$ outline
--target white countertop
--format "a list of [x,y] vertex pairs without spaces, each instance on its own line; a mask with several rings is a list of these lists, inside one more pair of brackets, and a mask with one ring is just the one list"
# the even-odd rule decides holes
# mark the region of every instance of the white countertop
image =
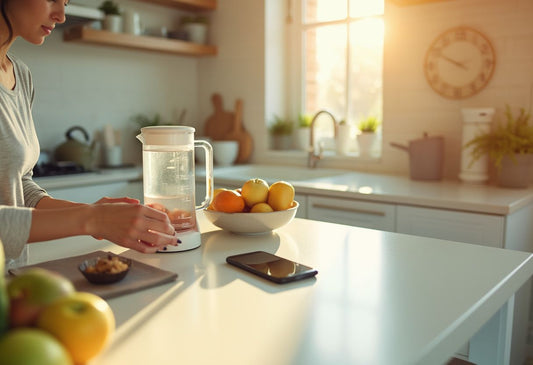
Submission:
[[[533,188],[525,189],[516,189],[502,188],[492,185],[471,184],[458,181],[415,181],[406,176],[401,176],[366,173],[344,170],[331,170],[331,176],[326,176],[328,169],[317,169],[315,174],[312,169],[301,167],[258,165],[252,165],[251,174],[247,173],[248,167],[239,166],[215,168],[214,173],[215,183],[218,185],[242,183],[249,178],[262,177],[261,170],[265,171],[269,183],[276,181],[274,171],[279,170],[279,179],[291,182],[295,187],[296,193],[363,200],[367,201],[409,205],[441,209],[448,209],[489,214],[504,215],[510,214],[533,202]],[[197,181],[203,180],[203,170],[197,173]],[[284,178],[285,174],[290,178]]]
[[[258,236],[239,236],[219,230],[208,222],[200,212],[199,221],[202,233],[202,247],[187,252],[145,255],[129,251],[123,254],[179,274],[176,282],[108,300],[116,316],[118,326],[112,345],[91,364],[97,365],[110,364],[257,364],[442,364],[503,306],[533,273],[532,254],[520,252],[298,219],[270,234]],[[315,267],[319,272],[316,278],[279,286],[225,264],[226,256],[254,250],[264,250]],[[88,237],[75,237],[30,245],[31,263],[106,249],[119,253],[125,249]]]
[[[334,169],[310,169],[303,167],[259,165],[239,165],[230,167],[216,167],[214,171],[215,183],[219,185],[237,186],[250,178],[258,177],[265,178],[269,183],[279,180],[290,181],[295,187],[296,193],[352,199],[393,204],[398,204],[499,215],[507,215],[533,203],[533,188],[523,189],[500,188],[493,185],[481,185],[464,183],[457,181],[413,181],[409,177],[366,173]],[[35,178],[36,182],[46,189],[83,186],[119,181],[133,181],[142,179],[142,167],[131,167],[133,168],[107,169],[92,173]],[[206,176],[202,169],[197,169],[196,180],[201,183]]]

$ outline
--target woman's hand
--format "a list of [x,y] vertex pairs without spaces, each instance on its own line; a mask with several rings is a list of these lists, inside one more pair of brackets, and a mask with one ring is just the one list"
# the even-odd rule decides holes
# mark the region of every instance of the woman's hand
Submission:
[[128,197],[113,198],[107,197],[103,197],[93,204],[113,203],[121,203],[136,204],[140,204],[140,200]]
[[[175,234],[175,230],[166,214],[155,209],[134,202],[136,199],[126,198],[120,198],[116,199],[104,198],[91,206],[91,213],[86,224],[87,233],[95,237],[108,240],[116,244],[142,252],[147,253],[152,253],[168,245],[177,245],[178,238]],[[123,202],[116,202],[118,200]]]

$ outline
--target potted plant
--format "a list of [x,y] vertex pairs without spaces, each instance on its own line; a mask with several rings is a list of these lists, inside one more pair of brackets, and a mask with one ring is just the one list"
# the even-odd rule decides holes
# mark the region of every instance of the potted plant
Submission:
[[102,11],[105,15],[103,22],[103,29],[113,32],[118,33],[122,32],[122,18],[120,9],[118,4],[111,0],[107,0],[102,3],[98,9]]
[[496,169],[499,186],[521,188],[529,186],[530,177],[530,173],[533,163],[533,127],[528,124],[531,115],[521,108],[518,116],[514,116],[509,105],[506,105],[505,115],[506,119],[506,123],[497,123],[490,131],[478,135],[468,142],[463,148],[467,148],[471,147],[472,164],[486,154]]
[[310,145],[310,128],[312,120],[312,116],[308,114],[304,114],[300,113],[298,116],[298,121],[297,126],[298,126],[295,132],[296,144],[298,149],[302,150],[307,151]]
[[275,120],[269,127],[269,131],[272,137],[272,145],[273,149],[278,150],[283,150],[290,149],[291,145],[291,139],[293,131],[294,126],[292,120],[285,119],[275,116]]
[[188,40],[194,43],[201,44],[207,44],[208,18],[204,16],[194,16],[196,17],[189,16],[185,16],[181,18],[180,24],[182,29],[187,35]]
[[374,116],[370,116],[358,122],[358,128],[360,132],[357,136],[357,141],[359,146],[359,150],[360,156],[370,156],[374,147],[377,136],[376,132],[381,124],[380,120]]

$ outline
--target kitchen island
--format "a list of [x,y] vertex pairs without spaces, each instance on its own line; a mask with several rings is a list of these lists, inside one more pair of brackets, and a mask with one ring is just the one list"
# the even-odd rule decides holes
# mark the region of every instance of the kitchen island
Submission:
[[[202,236],[202,247],[187,252],[145,255],[85,236],[30,245],[30,264],[100,250],[109,250],[179,274],[177,281],[109,300],[117,320],[117,329],[112,345],[91,364],[313,364],[444,364],[462,344],[470,340],[470,360],[481,364],[508,364],[514,293],[533,275],[533,257],[528,253],[300,219],[295,220],[270,234],[255,236],[234,235],[212,226],[200,211],[198,215]],[[316,278],[283,285],[276,285],[226,264],[226,256],[256,250],[262,250],[312,266],[318,270]]]

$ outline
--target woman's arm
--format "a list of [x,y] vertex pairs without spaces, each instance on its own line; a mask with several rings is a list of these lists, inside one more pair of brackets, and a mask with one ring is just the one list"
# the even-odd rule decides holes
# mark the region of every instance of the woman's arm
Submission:
[[38,203],[32,213],[32,222],[28,242],[35,242],[55,239],[78,235],[89,235],[108,240],[122,246],[144,252],[154,252],[166,245],[177,245],[177,239],[174,229],[165,213],[139,204],[138,200],[129,198],[104,198],[93,204],[84,204],[44,197]]

